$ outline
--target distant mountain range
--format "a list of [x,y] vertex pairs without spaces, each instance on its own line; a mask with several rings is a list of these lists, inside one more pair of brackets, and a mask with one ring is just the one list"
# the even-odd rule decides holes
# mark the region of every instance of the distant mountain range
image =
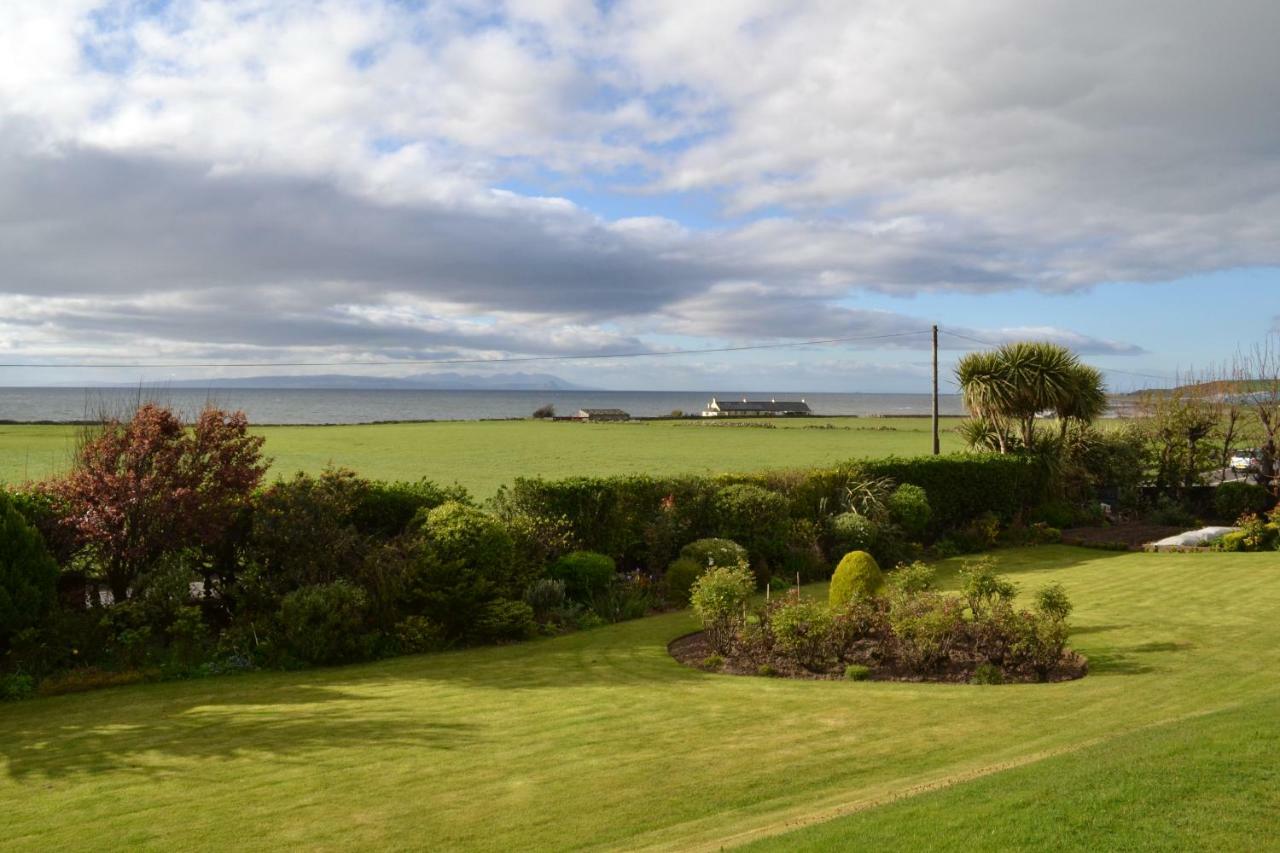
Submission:
[[[291,390],[305,389],[326,390],[498,390],[569,391],[592,390],[549,374],[531,373],[511,373],[480,375],[453,373],[424,373],[402,377],[368,376],[339,374],[230,377],[146,381],[140,384],[147,388],[188,389],[268,389]],[[137,387],[136,383],[97,387]]]

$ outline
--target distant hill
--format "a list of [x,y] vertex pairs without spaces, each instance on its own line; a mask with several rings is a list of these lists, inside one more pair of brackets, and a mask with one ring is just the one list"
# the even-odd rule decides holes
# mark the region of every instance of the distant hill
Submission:
[[[172,380],[142,383],[144,387],[161,387],[171,389],[223,389],[334,390],[499,390],[566,391],[591,390],[549,374],[529,373],[511,373],[480,375],[454,373],[424,373],[403,377],[367,376],[340,374],[308,375],[279,375]],[[133,384],[108,387],[138,387]]]

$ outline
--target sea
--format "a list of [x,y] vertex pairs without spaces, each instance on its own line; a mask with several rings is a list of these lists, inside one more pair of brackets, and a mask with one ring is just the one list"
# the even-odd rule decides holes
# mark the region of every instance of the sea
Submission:
[[[209,403],[228,410],[243,410],[252,423],[290,425],[375,423],[380,422],[480,420],[526,418],[543,405],[552,405],[557,415],[571,415],[581,408],[620,408],[635,417],[666,416],[677,410],[687,415],[700,413],[714,395],[722,399],[805,400],[817,416],[926,416],[931,412],[929,394],[820,393],[761,391],[752,392],[548,390],[385,390],[222,388],[206,390],[152,388],[0,388],[0,422],[79,422],[96,420],[103,415],[124,414],[141,401],[157,401],[191,416]],[[939,408],[943,415],[961,415],[964,411],[959,395],[942,395]]]

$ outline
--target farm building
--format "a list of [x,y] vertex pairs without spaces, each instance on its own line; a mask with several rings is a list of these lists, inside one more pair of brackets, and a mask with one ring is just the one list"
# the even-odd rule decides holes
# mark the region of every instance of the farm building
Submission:
[[713,397],[707,407],[702,413],[702,417],[749,417],[772,416],[806,416],[813,413],[804,400],[796,401],[751,401],[744,398],[740,401],[736,400],[723,400]]
[[618,408],[585,408],[580,410],[573,416],[573,420],[594,422],[613,421],[626,421],[630,419],[630,414]]

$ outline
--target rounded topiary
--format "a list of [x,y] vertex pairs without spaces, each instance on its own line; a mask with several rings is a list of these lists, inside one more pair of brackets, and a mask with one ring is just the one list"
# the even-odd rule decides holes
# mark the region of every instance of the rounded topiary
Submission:
[[688,606],[690,600],[690,593],[695,582],[708,569],[706,565],[686,557],[681,557],[674,561],[668,566],[665,576],[667,598],[670,603],[680,607]]
[[837,567],[831,579],[829,590],[829,604],[833,607],[843,606],[855,598],[866,598],[876,594],[883,586],[885,581],[884,576],[874,557],[864,551],[856,551],[846,554]]
[[908,535],[919,536],[924,534],[932,517],[932,512],[926,491],[921,487],[909,483],[898,486],[889,497],[887,501],[887,508],[893,520],[901,526]]
[[553,579],[563,581],[566,595],[569,599],[581,602],[587,602],[594,596],[606,590],[616,575],[616,566],[614,560],[607,555],[585,551],[575,551],[561,557],[548,568],[547,575]]
[[15,508],[7,495],[0,491],[0,648],[6,647],[10,639],[17,632],[37,625],[53,603],[58,574],[58,566],[48,552],[40,535]]
[[709,567],[733,567],[748,562],[748,553],[746,549],[732,540],[720,538],[707,538],[697,540],[684,546],[680,552],[680,557],[694,561],[705,570]]
[[857,512],[845,512],[835,516],[832,520],[832,537],[837,553],[844,554],[853,551],[870,551],[877,542],[879,535],[879,528],[871,519]]

